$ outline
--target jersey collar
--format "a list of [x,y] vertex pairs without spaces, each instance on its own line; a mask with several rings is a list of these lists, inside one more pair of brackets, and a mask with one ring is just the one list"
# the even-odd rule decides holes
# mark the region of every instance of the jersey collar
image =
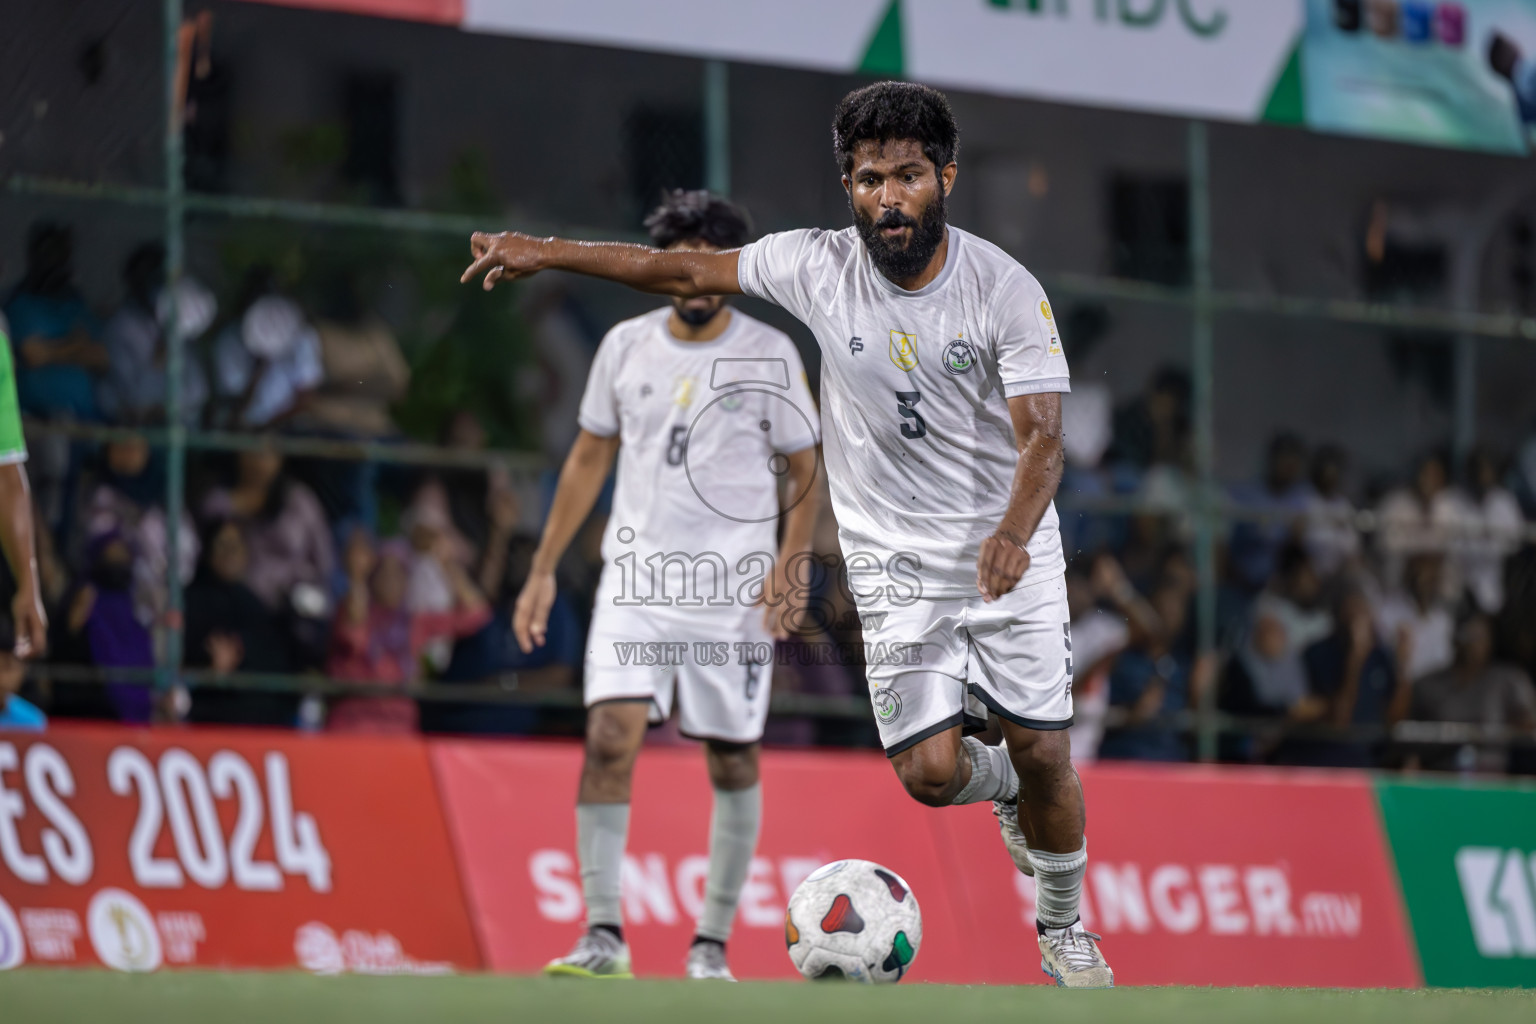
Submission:
[[949,247],[945,263],[936,278],[918,290],[903,289],[886,278],[874,265],[861,239],[859,244],[866,268],[884,290],[894,296],[902,298],[919,298],[929,296],[943,289],[954,274],[962,244],[962,232],[948,224]]

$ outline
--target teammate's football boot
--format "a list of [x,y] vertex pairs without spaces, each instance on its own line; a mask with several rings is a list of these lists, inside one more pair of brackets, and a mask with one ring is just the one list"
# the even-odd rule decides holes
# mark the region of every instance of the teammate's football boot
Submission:
[[592,929],[579,939],[570,953],[547,964],[543,970],[546,975],[556,977],[573,977],[615,979],[628,979],[633,977],[628,946],[620,939],[605,929]]
[[1041,965],[1043,972],[1054,980],[1057,986],[1072,988],[1112,988],[1114,984],[1112,971],[1095,944],[1101,937],[1084,929],[1080,920],[1068,927],[1059,929],[1048,928],[1039,934],[1038,943],[1042,958]]
[[694,980],[714,980],[736,982],[728,966],[723,945],[717,942],[704,941],[694,943],[689,950],[686,962],[686,978]]

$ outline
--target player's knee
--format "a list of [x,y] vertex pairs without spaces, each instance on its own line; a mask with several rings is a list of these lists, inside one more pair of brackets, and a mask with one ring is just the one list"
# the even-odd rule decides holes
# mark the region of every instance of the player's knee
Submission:
[[706,760],[712,785],[717,789],[735,791],[749,788],[759,781],[758,754],[759,744],[744,744],[709,741],[706,745]]
[[586,739],[586,759],[588,768],[600,771],[610,771],[620,769],[632,761],[640,739],[626,723],[608,716],[596,715],[588,723]]
[[1044,779],[1071,771],[1070,740],[1066,729],[1033,732],[1028,743],[1016,743],[1010,739],[1010,755],[1021,780]]
[[903,786],[912,798],[925,805],[937,807],[947,805],[953,798],[956,790],[955,781],[955,760],[952,754],[948,756],[934,756],[928,751],[914,748],[910,756],[899,755],[893,761],[893,765]]

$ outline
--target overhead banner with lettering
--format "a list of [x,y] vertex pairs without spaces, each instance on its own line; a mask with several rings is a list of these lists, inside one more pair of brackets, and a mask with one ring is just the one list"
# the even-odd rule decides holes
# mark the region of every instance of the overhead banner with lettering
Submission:
[[36,736],[0,733],[0,968],[28,965],[97,965],[137,972],[172,966],[301,968],[321,973],[441,973],[481,966],[423,743],[415,740],[319,737],[264,731],[137,730],[83,727]]
[[[1364,775],[1099,766],[1082,770],[1091,812],[1083,911],[1123,984],[1409,986],[1421,983],[1368,780]],[[910,883],[924,913],[924,943],[909,976],[915,980],[973,983],[1043,983],[1035,950],[1034,890],[1003,852],[989,805],[931,810],[911,801],[879,754],[783,751],[763,757],[764,828],[730,944],[733,969],[744,978],[792,977],[782,938],[785,905],[796,884],[821,863],[852,856],[887,864]],[[581,931],[583,909],[574,838],[574,799],[582,754],[576,746],[468,742],[432,744],[435,764],[489,967],[527,973],[566,951]],[[711,800],[702,757],[697,750],[646,749],[637,766],[623,885],[625,925],[638,974],[679,976],[703,897]]]
[[807,0],[725,5],[707,0],[589,0],[580,4],[551,4],[535,0],[464,0],[464,29],[848,72],[911,78],[942,86],[1074,103],[1253,122],[1263,117],[1304,24],[1298,0],[896,0],[846,0],[833,4]]
[[1536,132],[1536,7],[1527,0],[890,0],[762,0],[752,3],[721,3],[716,0],[585,0],[576,4],[540,0],[259,0],[272,3],[459,25],[463,30],[850,73],[912,78],[941,86],[1053,101],[1249,123],[1272,122],[1395,140],[1514,153],[1527,153]]

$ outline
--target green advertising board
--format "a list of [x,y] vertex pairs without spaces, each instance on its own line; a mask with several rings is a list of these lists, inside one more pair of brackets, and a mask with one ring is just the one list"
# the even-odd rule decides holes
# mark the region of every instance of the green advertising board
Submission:
[[1536,786],[1498,786],[1381,780],[1377,785],[1377,794],[1415,936],[1427,985],[1448,987],[1536,987]]

